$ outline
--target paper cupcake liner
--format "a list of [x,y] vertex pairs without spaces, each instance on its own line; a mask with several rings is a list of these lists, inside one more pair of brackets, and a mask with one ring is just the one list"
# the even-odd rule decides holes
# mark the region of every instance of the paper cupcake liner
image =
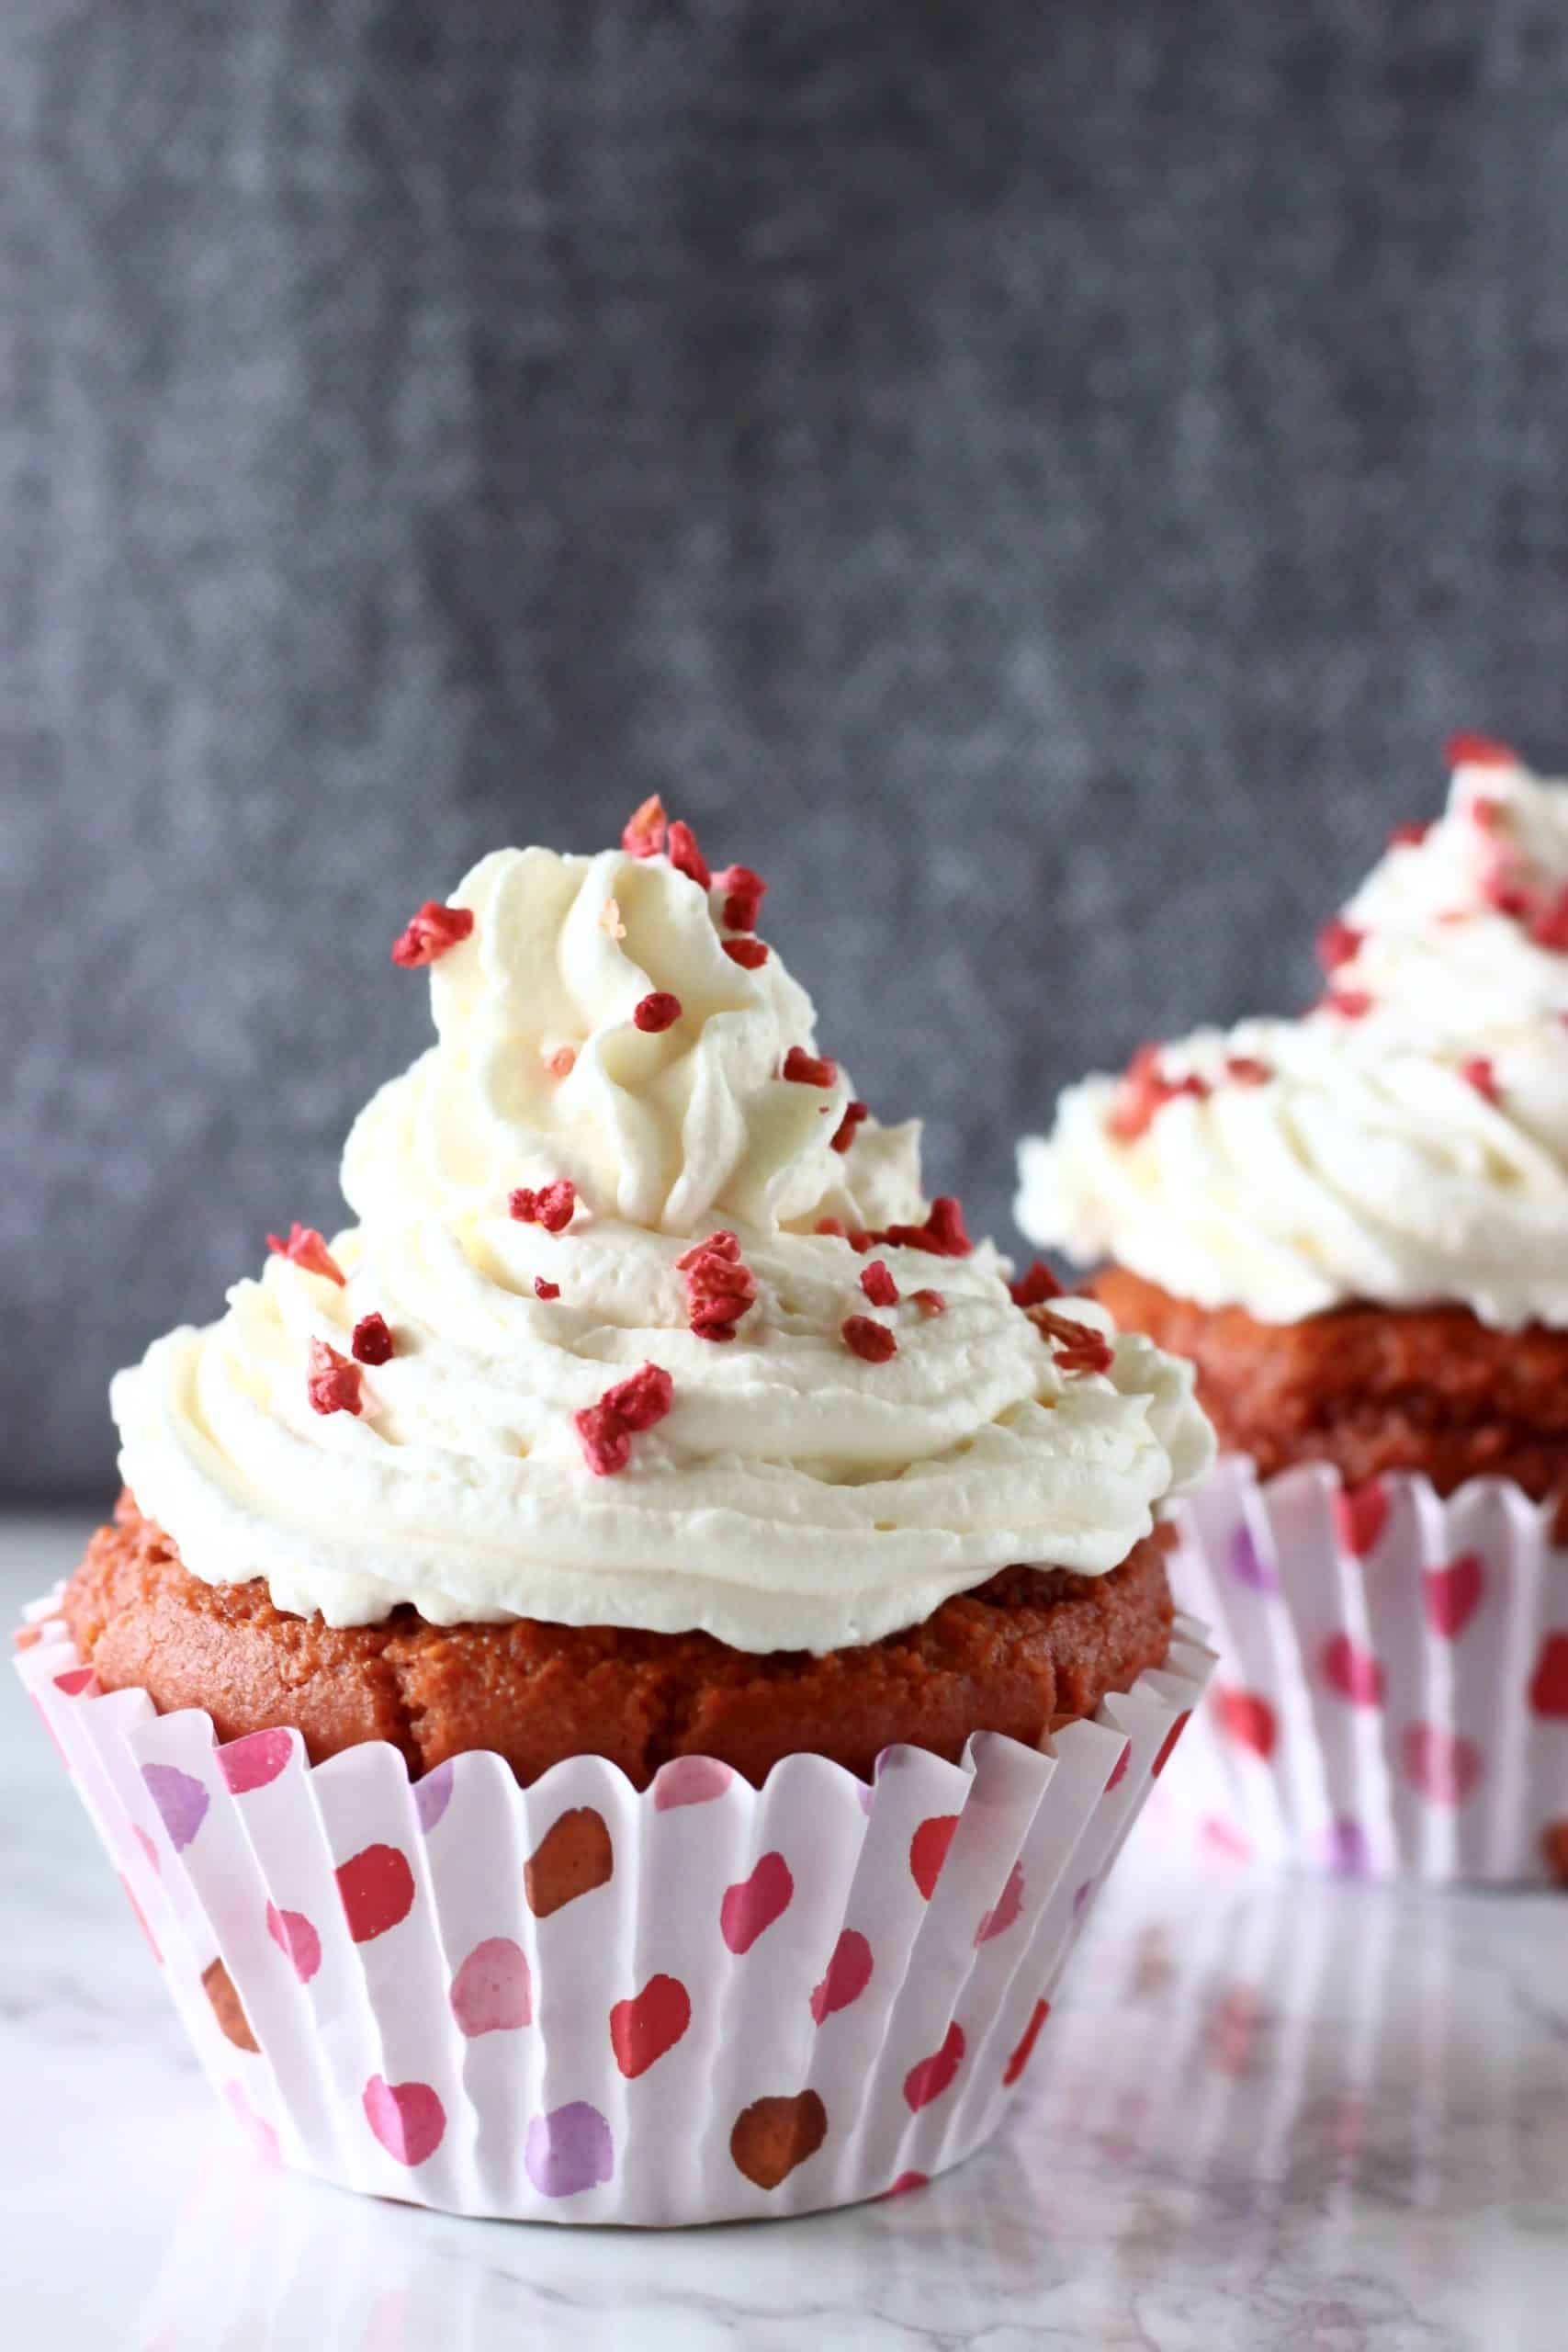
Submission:
[[605,1758],[571,1758],[524,1791],[494,1753],[463,1754],[414,1783],[389,1746],[358,1746],[312,1769],[297,1733],[271,1729],[220,1746],[205,1713],[158,1714],[145,1690],[102,1694],[57,1613],[57,1596],[30,1611],[17,1661],[131,1900],[211,2085],[268,2155],[345,2187],[467,2214],[600,2223],[675,2224],[814,2211],[908,2187],[957,2163],[990,2133],[1030,2055],[1089,1904],[1200,1696],[1213,1662],[1200,1626],[1179,1620],[1168,1663],[1037,1750],[998,1734],[975,1736],[958,1766],[907,1746],[885,1751],[872,1786],[812,1755],[784,1759],[759,1792],[723,1765],[697,1757],[670,1762],[641,1793]]
[[1183,1769],[1162,1791],[1163,1818],[1215,1851],[1364,1875],[1506,1883],[1568,1883],[1568,1552],[1551,1544],[1552,1511],[1503,1479],[1477,1479],[1443,1500],[1425,1477],[1398,1473],[1350,1490],[1327,1465],[1300,1465],[1264,1483],[1247,1457],[1224,1457],[1198,1494],[1178,1509],[1170,1574],[1179,1602],[1210,1623],[1223,1662],[1184,1746]]

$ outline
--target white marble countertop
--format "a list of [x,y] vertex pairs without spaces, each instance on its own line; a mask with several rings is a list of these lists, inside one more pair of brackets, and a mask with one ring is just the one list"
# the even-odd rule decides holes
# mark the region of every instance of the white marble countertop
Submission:
[[[1568,1906],[1552,1895],[1441,1895],[1171,1871],[1142,1832],[1099,1909],[1019,2105],[998,2141],[952,2176],[893,2202],[794,2222],[662,2234],[460,2222],[343,2194],[265,2170],[212,2106],[118,1889],[21,1694],[7,1677],[0,1706],[7,1925],[0,1945],[0,2175],[6,2342],[22,2352],[481,2352],[570,2345],[574,2352],[902,2352],[905,2346],[1036,2352],[1082,2346],[1141,2352],[1556,2352],[1568,2342]],[[0,1600],[8,1612],[72,1563],[83,1528],[56,1521],[0,1523]]]

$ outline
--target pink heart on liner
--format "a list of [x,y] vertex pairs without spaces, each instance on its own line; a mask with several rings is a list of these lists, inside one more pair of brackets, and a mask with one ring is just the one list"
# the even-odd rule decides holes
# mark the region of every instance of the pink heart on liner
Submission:
[[844,1929],[838,1939],[823,1977],[811,1993],[809,2003],[812,2017],[818,2027],[829,2016],[849,2007],[860,1996],[870,1981],[874,1966],[872,1951],[865,1936],[855,1929]]
[[1407,1726],[1401,1740],[1401,1759],[1407,1781],[1434,1804],[1458,1809],[1469,1799],[1483,1772],[1482,1752],[1468,1739],[1439,1727],[1422,1723]]
[[917,2111],[950,2088],[964,2055],[965,2039],[962,2029],[955,2019],[951,2025],[939,2050],[919,2063],[907,2074],[903,2087],[905,2099],[912,2111]]
[[465,2038],[474,2039],[491,2032],[520,2030],[531,2023],[531,1978],[525,1953],[513,1939],[500,1937],[483,1939],[469,1951],[453,1979],[449,1998],[455,2020]]
[[723,1896],[720,1913],[721,1932],[728,1948],[738,1955],[745,1953],[788,1906],[794,1893],[794,1879],[782,1854],[775,1851],[762,1855],[746,1880],[730,1885]]
[[269,1901],[266,1906],[265,1920],[268,1934],[290,1960],[300,1982],[308,1984],[319,1970],[322,1957],[319,1934],[306,1915],[295,1911],[279,1909]]
[[1459,1638],[1482,1600],[1485,1581],[1483,1562],[1478,1555],[1467,1552],[1444,1567],[1425,1573],[1423,1580],[1427,1615],[1435,1632],[1450,1640]]
[[1222,1729],[1232,1741],[1251,1750],[1265,1761],[1271,1756],[1277,1741],[1278,1726],[1274,1711],[1268,1700],[1258,1694],[1239,1688],[1221,1686],[1214,1690],[1213,1703]]
[[690,2027],[692,2009],[688,1990],[679,1979],[667,1974],[654,1974],[637,1995],[615,2004],[608,2014],[613,2052],[621,2073],[630,2080],[641,2075],[679,2042]]
[[654,1809],[660,1811],[709,1802],[722,1795],[736,1777],[730,1767],[711,1758],[694,1755],[674,1758],[659,1769],[653,1783]]
[[1359,1647],[1345,1631],[1334,1634],[1325,1645],[1321,1656],[1321,1667],[1325,1680],[1337,1694],[1351,1704],[1381,1706],[1383,1691],[1382,1668],[1371,1653]]
[[362,2102],[367,2120],[377,2141],[397,2162],[413,2168],[427,2160],[440,2145],[446,2128],[445,2109],[433,2086],[417,2081],[390,2086],[378,2075],[372,2075],[364,2088]]
[[232,1793],[242,1793],[270,1783],[285,1770],[292,1753],[292,1737],[286,1728],[268,1728],[248,1735],[218,1748],[217,1759],[227,1786]]
[[1021,1866],[1015,1862],[996,1905],[983,1915],[976,1929],[975,1939],[976,1947],[1006,1932],[1020,1917],[1023,1905],[1024,1883]]
[[1337,1532],[1342,1547],[1357,1558],[1365,1559],[1375,1547],[1386,1523],[1390,1507],[1388,1493],[1381,1480],[1373,1479],[1355,1487],[1339,1489],[1332,1500]]

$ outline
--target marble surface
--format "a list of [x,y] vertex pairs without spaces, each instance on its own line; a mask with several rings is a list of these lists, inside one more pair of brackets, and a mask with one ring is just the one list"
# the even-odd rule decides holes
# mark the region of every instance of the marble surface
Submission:
[[[22,2351],[212,2352],[483,2352],[570,2344],[575,2352],[1039,2351],[1086,2346],[1132,2352],[1556,2352],[1568,2339],[1568,1912],[1552,1895],[1444,1895],[1170,1871],[1147,1824],[1100,1907],[1008,2128],[991,2147],[951,2177],[893,2202],[787,2223],[660,2234],[464,2222],[344,2195],[266,2170],[212,2107],[116,1885],[19,1690],[7,1678],[0,1702],[6,1932],[0,1939],[0,2181],[6,2342]],[[82,1530],[55,1521],[0,1524],[0,1599],[10,1612],[71,1561]]]

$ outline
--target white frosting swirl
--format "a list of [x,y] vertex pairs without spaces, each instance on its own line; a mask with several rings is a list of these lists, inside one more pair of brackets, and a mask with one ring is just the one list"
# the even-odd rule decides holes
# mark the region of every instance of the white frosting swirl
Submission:
[[1282,1324],[1355,1298],[1395,1306],[1460,1301],[1495,1328],[1568,1324],[1568,786],[1541,781],[1517,765],[1474,762],[1457,768],[1447,813],[1418,840],[1398,838],[1348,906],[1328,999],[1302,1020],[1249,1020],[1231,1031],[1203,1030],[1159,1051],[1159,1080],[1199,1083],[1133,1115],[1126,1081],[1096,1075],[1064,1093],[1052,1136],[1021,1143],[1017,1220],[1032,1238],[1084,1263],[1108,1257],[1210,1309],[1237,1304],[1260,1320]]
[[[851,1091],[780,1078],[790,1046],[814,1051],[811,1003],[773,956],[749,972],[724,955],[706,894],[661,858],[561,858],[533,849],[487,857],[455,896],[477,924],[432,970],[439,1045],[374,1098],[349,1136],[343,1182],[362,1221],[332,1242],[345,1284],[278,1256],[234,1289],[218,1325],[172,1332],[113,1385],[126,1480],[195,1573],[216,1582],[265,1575],[278,1606],[343,1623],[376,1621],[404,1601],[435,1623],[519,1616],[671,1631],[701,1627],[740,1647],[826,1649],[878,1638],[1014,1560],[1108,1571],[1148,1532],[1162,1499],[1202,1473],[1212,1444],[1186,1370],[1138,1338],[1117,1338],[1111,1375],[1062,1373],[987,1244],[963,1260],[881,1246],[902,1302],[878,1313],[898,1341],[889,1361],[866,1363],[840,1336],[846,1317],[871,1312],[851,1243],[810,1229],[822,1216],[853,1226],[921,1222],[917,1131],[862,1124],[847,1154],[830,1148]],[[672,1375],[673,1409],[633,1439],[630,1466],[615,1476],[589,1472],[573,1417],[648,1361]],[[758,1295],[727,1344],[694,1333],[679,1257],[720,1222],[735,1230]],[[363,1413],[313,1411],[306,1385],[312,1340],[347,1353],[354,1325],[370,1312],[387,1318],[395,1353],[365,1372]],[[559,1236],[506,1215],[507,1193],[568,1175],[584,1204]],[[633,1007],[654,989],[678,996],[682,1017],[659,1035],[634,1026]],[[910,1294],[938,1287],[946,1311],[927,1317]],[[1105,1329],[1099,1308],[1062,1302],[1063,1312]]]

